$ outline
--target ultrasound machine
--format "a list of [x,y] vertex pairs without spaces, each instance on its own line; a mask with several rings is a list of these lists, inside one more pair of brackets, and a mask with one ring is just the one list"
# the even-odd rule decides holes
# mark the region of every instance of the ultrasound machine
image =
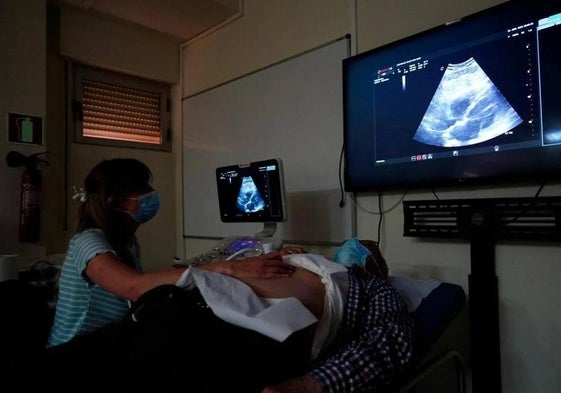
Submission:
[[253,236],[228,236],[218,242],[209,251],[191,258],[185,262],[190,265],[200,265],[221,260],[231,260],[258,255],[272,251],[275,247],[273,237],[277,227],[277,223],[287,221],[283,169],[281,160],[276,158],[265,160],[219,167],[216,170],[216,180],[221,221],[225,223],[263,223],[263,230]]

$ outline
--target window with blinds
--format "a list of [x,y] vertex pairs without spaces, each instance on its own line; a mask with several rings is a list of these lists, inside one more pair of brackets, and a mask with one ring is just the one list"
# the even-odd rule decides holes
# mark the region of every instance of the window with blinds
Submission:
[[169,107],[169,86],[164,84],[94,68],[76,65],[74,69],[74,90],[73,111],[76,127],[76,141],[79,142],[118,146],[163,150],[170,150]]

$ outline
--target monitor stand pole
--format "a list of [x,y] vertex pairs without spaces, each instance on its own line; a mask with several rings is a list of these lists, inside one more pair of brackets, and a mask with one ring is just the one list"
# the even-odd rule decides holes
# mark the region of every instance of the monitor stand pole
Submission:
[[474,393],[480,393],[486,391],[500,393],[502,389],[501,376],[500,345],[498,280],[495,270],[495,242],[492,231],[482,230],[484,231],[473,233],[470,241],[471,273],[468,277],[469,287],[469,300],[472,370],[472,387]]
[[256,234],[255,237],[272,237],[276,231],[277,227],[277,225],[274,221],[273,223],[263,223],[263,227],[262,231]]
[[561,197],[523,197],[521,198],[495,198],[439,200],[404,201],[404,235],[413,237],[462,238],[470,240],[471,270],[469,277],[469,297],[472,385],[472,393],[500,393],[502,388],[501,369],[498,280],[495,269],[495,245],[497,240],[548,241],[561,241]]

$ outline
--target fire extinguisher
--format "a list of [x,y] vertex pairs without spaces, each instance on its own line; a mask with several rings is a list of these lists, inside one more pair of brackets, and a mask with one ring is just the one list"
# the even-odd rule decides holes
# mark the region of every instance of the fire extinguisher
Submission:
[[39,168],[39,164],[48,164],[48,162],[38,157],[39,155],[47,153],[38,153],[27,156],[17,152],[13,151],[8,153],[7,160],[8,165],[12,167],[24,166],[25,168],[21,178],[20,200],[19,221],[19,242],[34,242],[39,241],[40,227],[42,177]]

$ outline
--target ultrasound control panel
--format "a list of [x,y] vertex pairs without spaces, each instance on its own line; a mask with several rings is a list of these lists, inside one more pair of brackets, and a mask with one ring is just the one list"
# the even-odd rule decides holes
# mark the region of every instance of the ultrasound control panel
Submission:
[[262,237],[231,236],[223,239],[213,246],[209,251],[189,259],[184,263],[193,266],[198,266],[217,261],[226,260],[234,260],[252,256],[260,255],[273,250],[273,244],[270,239]]

